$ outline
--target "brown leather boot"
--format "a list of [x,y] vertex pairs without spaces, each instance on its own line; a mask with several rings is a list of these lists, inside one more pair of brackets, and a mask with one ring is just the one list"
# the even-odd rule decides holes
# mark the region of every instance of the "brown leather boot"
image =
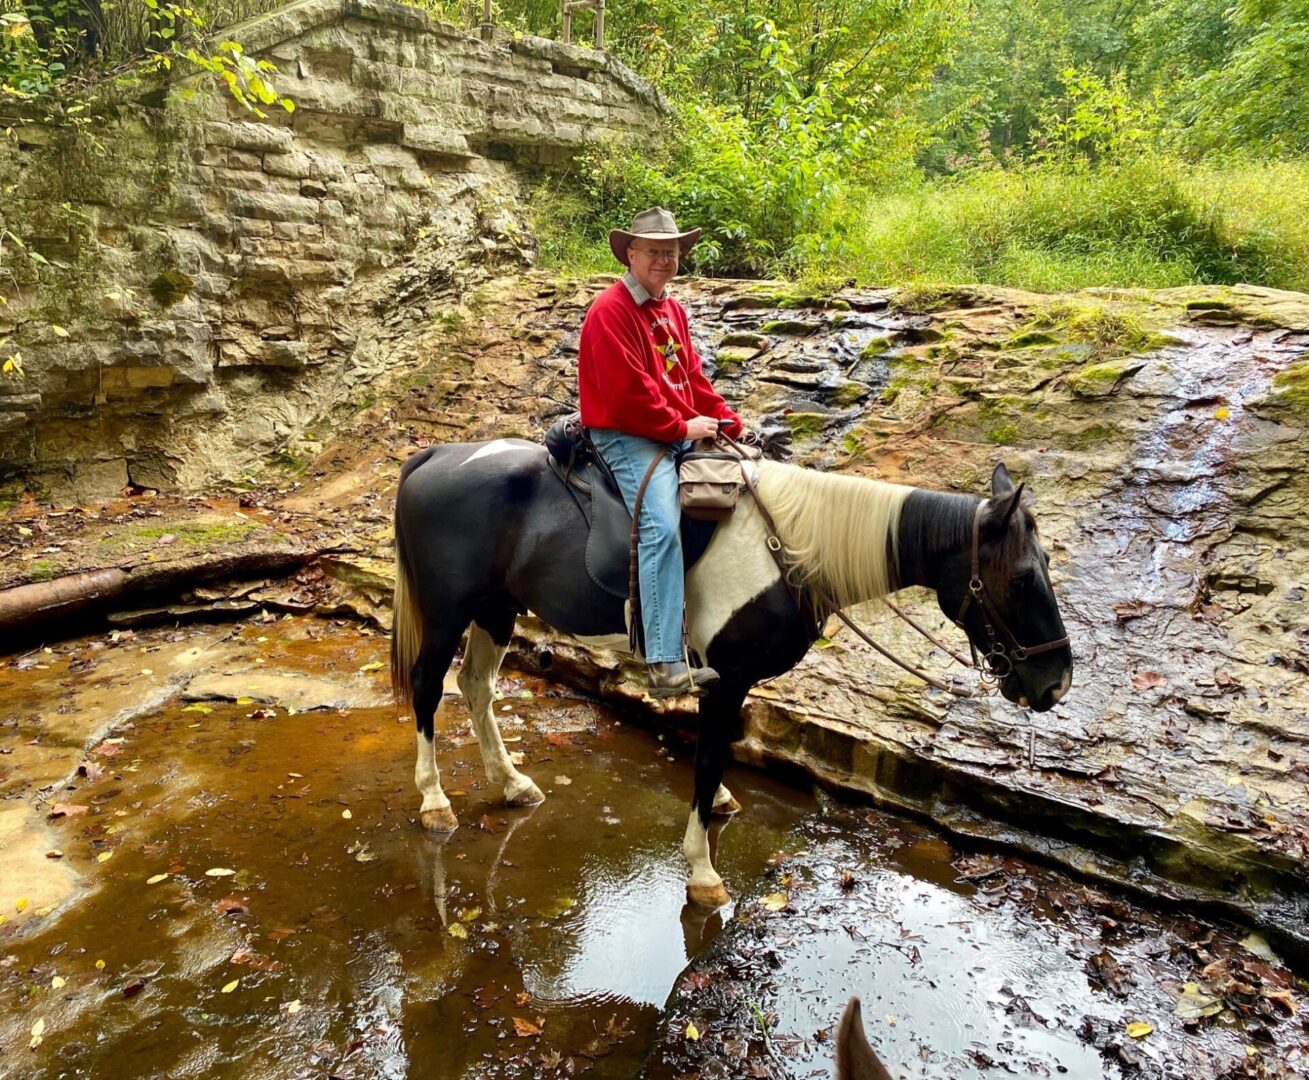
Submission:
[[666,662],[657,662],[648,664],[648,691],[650,696],[657,699],[697,693],[719,681],[719,675],[714,669],[707,667],[690,669],[684,661]]

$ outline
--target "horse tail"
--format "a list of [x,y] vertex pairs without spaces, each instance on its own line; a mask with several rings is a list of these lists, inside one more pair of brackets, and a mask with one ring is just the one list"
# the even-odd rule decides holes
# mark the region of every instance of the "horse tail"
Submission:
[[[413,699],[412,672],[422,645],[422,615],[412,591],[412,585],[400,512],[400,493],[398,488],[396,501],[395,534],[396,559],[390,658],[391,678],[394,698],[399,706],[411,704]],[[410,457],[401,470],[400,489],[411,472],[434,454],[436,448],[431,448]]]

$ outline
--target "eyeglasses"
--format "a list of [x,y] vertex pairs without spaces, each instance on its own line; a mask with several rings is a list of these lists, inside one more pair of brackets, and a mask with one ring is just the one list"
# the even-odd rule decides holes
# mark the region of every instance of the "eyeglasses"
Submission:
[[641,247],[632,247],[628,250],[644,255],[652,261],[668,260],[677,261],[681,251],[677,248],[669,248],[649,249]]

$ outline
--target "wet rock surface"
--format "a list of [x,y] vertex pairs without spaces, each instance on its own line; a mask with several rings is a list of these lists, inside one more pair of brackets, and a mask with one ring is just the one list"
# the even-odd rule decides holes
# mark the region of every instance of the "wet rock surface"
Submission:
[[299,711],[290,700],[190,698],[212,667],[260,683],[383,684],[384,636],[357,625],[298,618],[77,639],[0,664],[0,824],[15,821],[39,858],[69,881],[63,895],[43,894],[14,872],[22,860],[12,844],[0,856],[0,1075],[43,1078],[82,1075],[431,1077],[828,1076],[833,1022],[848,994],[861,993],[873,1041],[908,1074],[941,1079],[984,1075],[1286,1077],[1304,1074],[1304,990],[1260,938],[1195,918],[1162,915],[1014,858],[948,842],[925,825],[846,807],[738,766],[725,779],[745,810],[711,831],[719,868],[738,902],[713,912],[686,904],[680,840],[691,777],[687,742],[641,730],[608,710],[526,674],[504,672],[495,711],[509,748],[548,796],[538,808],[506,809],[485,779],[466,712],[451,685],[441,712],[439,766],[461,827],[441,843],[420,830],[412,774],[413,724],[390,706]]
[[1257,935],[1240,936],[1184,915],[1152,913],[1118,895],[997,855],[968,852],[883,816],[829,805],[798,829],[804,850],[773,859],[775,866],[753,896],[740,902],[736,919],[680,977],[641,1075],[646,1078],[830,1076],[836,1025],[849,995],[860,995],[868,1036],[895,1076],[967,1078],[1007,1075],[1047,1077],[1300,1077],[1309,1069],[1309,1030],[1297,1012],[1301,986]]

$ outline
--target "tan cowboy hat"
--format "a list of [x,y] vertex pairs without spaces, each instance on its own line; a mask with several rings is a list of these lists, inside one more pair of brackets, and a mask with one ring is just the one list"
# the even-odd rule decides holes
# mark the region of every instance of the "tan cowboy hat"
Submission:
[[615,229],[611,231],[609,237],[611,248],[617,259],[624,265],[630,265],[627,248],[635,238],[659,240],[677,239],[683,256],[696,243],[702,231],[699,227],[684,233],[679,231],[672,213],[660,207],[654,207],[635,215],[630,231]]

